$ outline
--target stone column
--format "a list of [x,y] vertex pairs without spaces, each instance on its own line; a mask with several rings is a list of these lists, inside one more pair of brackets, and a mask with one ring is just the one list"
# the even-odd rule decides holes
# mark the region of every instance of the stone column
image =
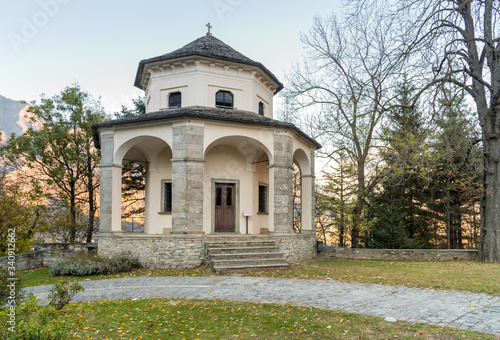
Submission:
[[204,124],[187,123],[174,124],[173,129],[173,147],[172,170],[172,234],[203,234],[203,198],[204,176],[204,157],[203,153],[204,133]]
[[271,202],[270,206],[272,215],[270,219],[275,233],[293,233],[293,193],[292,189],[293,175],[293,149],[292,138],[285,132],[274,132],[274,152],[273,161],[270,165],[270,182]]
[[101,152],[100,175],[100,218],[99,233],[121,232],[121,178],[122,166],[114,163],[114,131],[108,132],[102,132],[100,136],[101,140]]

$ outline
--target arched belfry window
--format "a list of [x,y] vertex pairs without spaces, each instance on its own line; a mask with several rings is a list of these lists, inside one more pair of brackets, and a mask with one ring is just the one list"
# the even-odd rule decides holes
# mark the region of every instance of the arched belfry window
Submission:
[[223,90],[216,92],[216,107],[229,108],[233,108],[234,106],[234,102],[233,95],[231,92],[227,91],[221,91]]
[[169,100],[168,98],[169,103],[168,107],[171,108],[181,107],[182,100],[182,96],[180,92],[174,92],[169,95]]
[[258,107],[259,111],[259,115],[264,115],[264,106],[263,102],[259,102],[259,106]]

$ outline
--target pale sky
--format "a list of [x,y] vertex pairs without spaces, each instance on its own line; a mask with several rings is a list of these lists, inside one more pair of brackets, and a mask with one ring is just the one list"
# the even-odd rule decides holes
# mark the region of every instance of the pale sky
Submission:
[[157,56],[173,51],[206,34],[207,30],[206,23],[211,22],[213,35],[251,59],[261,62],[283,82],[285,73],[289,70],[293,62],[302,60],[303,50],[299,37],[311,27],[314,15],[326,16],[333,13],[340,14],[340,0],[190,0],[179,1],[157,0],[110,0],[0,0],[0,94],[11,99],[32,101],[44,93],[50,96],[60,93],[65,87],[78,82],[82,88],[101,100],[109,114],[119,110],[122,104],[131,106],[131,99],[144,94],[133,86],[139,60]]

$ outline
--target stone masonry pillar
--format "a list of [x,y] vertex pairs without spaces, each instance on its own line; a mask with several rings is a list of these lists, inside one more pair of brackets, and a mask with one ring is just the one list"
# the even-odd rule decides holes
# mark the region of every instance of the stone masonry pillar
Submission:
[[273,229],[274,233],[293,233],[293,194],[292,190],[293,174],[293,149],[292,138],[285,132],[274,132],[274,153],[273,162],[270,166],[271,206],[272,215],[270,221],[273,225]]
[[101,152],[100,175],[100,220],[99,233],[121,232],[121,184],[122,166],[114,163],[114,132],[101,132]]
[[203,234],[203,215],[204,159],[203,155],[204,131],[204,124],[199,124],[186,122],[173,125],[173,147],[172,170],[172,234]]

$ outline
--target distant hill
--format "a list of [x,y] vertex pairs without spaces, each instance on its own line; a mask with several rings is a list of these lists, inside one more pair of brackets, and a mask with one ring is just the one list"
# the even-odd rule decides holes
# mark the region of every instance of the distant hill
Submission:
[[0,131],[2,131],[2,135],[0,138],[2,141],[13,133],[20,135],[27,128],[27,124],[24,118],[26,111],[25,109],[26,105],[21,103],[21,102],[9,99],[0,95]]

